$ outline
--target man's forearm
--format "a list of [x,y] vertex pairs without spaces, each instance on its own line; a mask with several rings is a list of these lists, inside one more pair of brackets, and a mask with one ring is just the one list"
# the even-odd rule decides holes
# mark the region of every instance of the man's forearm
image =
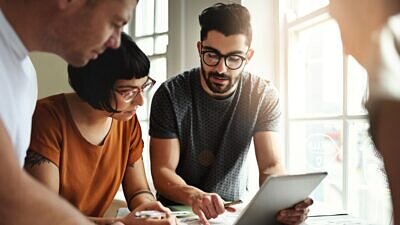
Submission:
[[261,186],[266,180],[269,176],[274,175],[280,175],[285,174],[285,170],[283,166],[279,163],[274,166],[269,168],[266,170],[262,172],[260,172],[259,177],[259,186]]
[[100,225],[110,225],[117,222],[122,222],[122,219],[120,218],[111,218],[95,217],[88,217],[88,219],[89,219],[95,223],[95,224]]
[[175,202],[187,205],[191,205],[194,197],[205,192],[193,186],[187,185],[185,181],[178,175],[172,171],[162,171],[157,182],[155,182],[156,187],[157,191],[165,197]]
[[64,225],[89,225],[93,224],[80,213],[65,201],[36,181],[20,168],[14,152],[12,146],[11,142],[0,120],[0,154],[1,152],[0,162],[0,216],[2,224],[8,224],[23,225],[27,224],[34,225],[51,225],[55,224]]
[[28,176],[25,172],[21,171],[21,173],[15,181],[1,182],[2,186],[10,184],[11,187],[17,184],[18,188],[12,188],[15,190],[11,191],[6,189],[1,190],[0,197],[2,199],[0,209],[0,214],[2,219],[2,223],[7,224],[27,224],[36,225],[59,224],[63,225],[82,224],[88,225],[93,224],[80,213],[65,201],[60,198],[55,194]]

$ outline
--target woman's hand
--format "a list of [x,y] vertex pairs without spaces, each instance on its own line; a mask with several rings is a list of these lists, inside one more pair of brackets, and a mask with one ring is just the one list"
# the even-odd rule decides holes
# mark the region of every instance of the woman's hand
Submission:
[[[132,212],[120,220],[125,225],[174,225],[178,225],[178,221],[176,217],[171,215],[169,209],[163,207],[169,211],[168,213],[164,211],[164,215],[156,218],[150,217],[152,218],[145,218],[137,217],[135,214],[137,211]],[[160,210],[161,208],[155,209],[157,208],[144,208],[144,210]],[[157,204],[153,205],[157,207]]]
[[161,204],[159,201],[154,201],[150,202],[147,202],[143,203],[137,207],[132,211],[132,213],[140,211],[154,210],[166,213],[168,215],[172,214],[171,213],[170,209],[169,209]]

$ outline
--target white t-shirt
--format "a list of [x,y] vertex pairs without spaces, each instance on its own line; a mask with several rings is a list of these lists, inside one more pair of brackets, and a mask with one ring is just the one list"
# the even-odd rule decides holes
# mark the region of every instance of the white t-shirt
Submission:
[[37,82],[36,73],[28,54],[28,51],[18,36],[5,17],[0,9],[0,119],[5,126],[12,141],[16,155],[22,167],[28,146],[30,141],[32,117],[37,98]]
[[400,101],[400,13],[389,18],[388,22],[384,28],[377,34],[375,42],[375,48],[371,58],[371,62],[368,69],[369,75],[369,80],[370,95],[369,104],[374,104],[378,100],[386,99],[391,100],[396,100]]

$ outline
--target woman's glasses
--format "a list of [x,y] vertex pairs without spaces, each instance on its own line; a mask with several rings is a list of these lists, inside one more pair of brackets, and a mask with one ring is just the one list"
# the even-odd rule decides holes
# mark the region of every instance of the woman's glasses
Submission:
[[114,90],[122,96],[124,102],[126,103],[130,103],[139,93],[143,93],[148,91],[153,87],[156,82],[155,80],[150,77],[148,77],[148,78],[144,84],[140,87],[135,87],[128,90],[121,91],[117,90]]

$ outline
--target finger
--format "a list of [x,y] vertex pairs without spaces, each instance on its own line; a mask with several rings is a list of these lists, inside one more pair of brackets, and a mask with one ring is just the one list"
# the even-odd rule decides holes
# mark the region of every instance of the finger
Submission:
[[283,210],[281,211],[283,216],[288,217],[292,217],[305,215],[307,214],[309,209],[307,208],[303,209],[289,209]]
[[226,207],[225,209],[229,212],[236,212],[236,209],[232,207]]
[[116,223],[112,223],[112,225],[125,225],[121,222],[114,222]]
[[283,217],[285,218],[280,218],[278,219],[277,217],[277,221],[283,224],[292,225],[297,224],[298,220],[299,222],[299,218],[297,219],[296,219],[292,217]]
[[294,217],[290,218],[289,220],[291,224],[298,225],[303,223],[307,218],[307,216],[305,215],[300,215],[302,216]]
[[303,201],[295,205],[295,207],[296,209],[301,208],[306,208],[312,205],[313,204],[313,200],[310,198],[308,198]]
[[207,219],[203,211],[200,207],[203,206],[199,203],[201,202],[197,202],[196,204],[192,205],[192,211],[199,217],[200,223],[204,225],[205,223],[206,225]]
[[164,206],[158,201],[154,203],[154,208],[152,209],[164,212],[167,214],[171,214],[171,213],[170,209]]
[[200,208],[202,210],[205,215],[207,219],[214,218],[216,217],[216,213],[212,202],[211,198],[203,198],[201,203]]
[[208,213],[207,217],[208,219],[212,218],[216,218],[218,215],[217,210],[215,209],[213,204],[211,203],[207,205],[206,206]]
[[303,214],[296,212],[298,211],[292,210],[282,210],[278,213],[277,218],[280,221],[287,221],[292,220],[292,218],[297,216],[298,217]]
[[221,214],[225,212],[224,203],[224,202],[220,196],[216,194],[211,196],[211,200],[213,204],[213,206],[217,215]]
[[306,220],[307,219],[307,215],[302,213],[298,214],[298,213],[292,210],[290,213],[289,210],[285,210],[285,212],[279,212],[276,218],[277,220],[278,221],[285,224],[300,224]]
[[304,208],[303,214],[307,216],[309,214],[310,210],[311,209],[307,208],[305,210]]
[[195,214],[197,214],[202,225],[209,225],[209,223],[205,215],[202,210],[200,210]]
[[177,217],[175,217],[175,219],[170,223],[174,225],[179,225],[179,222]]
[[202,206],[202,210],[204,213],[207,219],[214,218],[215,218],[215,213],[216,215],[215,209],[214,211],[213,207],[211,203],[207,204],[205,204]]
[[[178,218],[177,220],[177,217],[173,216],[169,216],[165,219],[167,219],[167,221],[164,221],[163,225],[164,224],[177,225],[179,224]],[[166,222],[167,222],[166,224],[165,222]]]

